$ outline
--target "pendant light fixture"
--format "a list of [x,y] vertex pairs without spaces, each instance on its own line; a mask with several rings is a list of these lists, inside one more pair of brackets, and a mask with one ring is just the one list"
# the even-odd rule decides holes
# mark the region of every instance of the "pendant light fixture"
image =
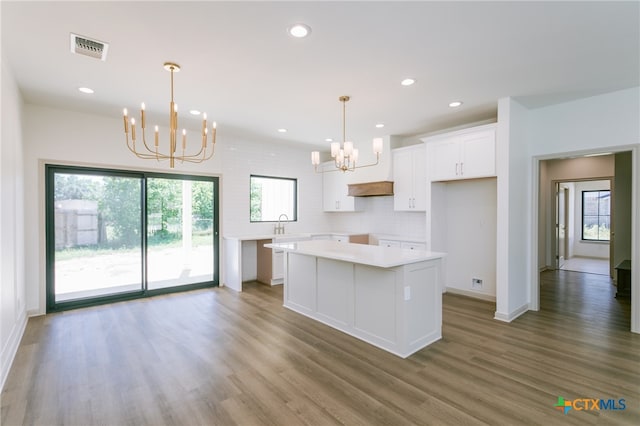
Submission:
[[343,124],[342,128],[343,136],[342,146],[339,142],[334,142],[330,144],[331,152],[331,156],[334,160],[335,169],[326,170],[319,170],[320,159],[320,155],[319,151],[312,151],[311,156],[312,164],[316,172],[338,171],[339,170],[343,172],[350,171],[354,171],[359,168],[374,166],[378,164],[383,148],[383,140],[380,138],[373,139],[373,151],[376,156],[375,163],[362,165],[358,165],[359,151],[354,147],[353,142],[346,140],[346,103],[350,100],[350,96],[340,96],[339,100],[343,105]]

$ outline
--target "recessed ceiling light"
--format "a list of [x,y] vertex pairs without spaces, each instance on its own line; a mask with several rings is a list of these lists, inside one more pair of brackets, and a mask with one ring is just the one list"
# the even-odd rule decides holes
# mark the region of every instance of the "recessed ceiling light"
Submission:
[[378,123],[374,126],[377,128],[383,128],[385,125],[382,123]]
[[279,128],[277,131],[281,133],[286,133],[287,131],[287,129],[283,128]]
[[333,142],[333,139],[331,138],[327,138],[326,137],[325,142]]
[[405,86],[409,86],[413,85],[416,81],[415,79],[411,78],[406,78],[401,81],[401,85]]
[[308,25],[299,23],[288,28],[287,30],[290,35],[297,38],[303,38],[309,35],[311,31],[311,29]]
[[449,107],[454,108],[461,106],[464,103],[460,101],[454,101],[449,103]]
[[199,115],[202,113],[198,110],[193,109],[189,111],[191,113],[189,114],[195,115]]
[[78,88],[79,91],[86,94],[93,94],[94,92],[95,91],[90,88],[86,87],[82,87]]

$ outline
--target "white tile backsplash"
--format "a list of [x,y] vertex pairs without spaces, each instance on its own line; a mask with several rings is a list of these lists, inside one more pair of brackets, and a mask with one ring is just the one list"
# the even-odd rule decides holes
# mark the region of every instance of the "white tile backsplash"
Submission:
[[399,237],[408,237],[424,239],[426,235],[426,220],[424,212],[397,212],[393,210],[393,196],[382,196],[380,197],[367,197],[361,198],[362,211],[358,212],[347,212],[325,213],[331,217],[329,219],[334,231],[344,231],[395,235]]

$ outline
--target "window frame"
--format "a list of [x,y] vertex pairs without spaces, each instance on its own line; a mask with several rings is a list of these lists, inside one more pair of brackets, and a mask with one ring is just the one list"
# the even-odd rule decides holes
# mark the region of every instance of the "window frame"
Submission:
[[[253,174],[250,174],[249,185],[249,223],[265,223],[288,222],[297,222],[298,218],[298,179],[289,177]],[[253,178],[257,178],[279,180],[291,181],[293,184],[293,218],[288,218],[287,220],[281,221],[279,219],[269,220],[253,220],[252,217],[251,192],[252,182]]]
[[[45,304],[47,313],[98,305],[120,301],[144,298],[164,294],[187,291],[201,288],[216,287],[220,285],[220,180],[218,176],[210,175],[193,175],[106,168],[90,166],[80,166],[50,163],[44,163],[45,187]],[[93,297],[85,299],[77,299],[55,302],[55,228],[54,205],[54,178],[56,173],[67,173],[137,178],[141,180],[142,188],[140,196],[141,210],[141,243],[142,269],[141,274],[143,286],[140,290]],[[208,181],[213,183],[213,235],[214,269],[213,280],[179,286],[156,289],[148,289],[147,282],[147,182],[147,178],[162,178],[199,181]]]
[[[586,242],[604,243],[608,243],[612,240],[608,239],[601,239],[599,228],[598,231],[598,239],[588,238],[585,237],[585,216],[593,217],[597,216],[598,220],[598,224],[600,224],[600,217],[609,217],[609,225],[611,218],[611,189],[595,189],[593,190],[581,190],[581,241]],[[601,198],[599,194],[598,198],[598,215],[585,215],[585,193],[609,193],[609,215],[604,215],[600,214],[600,202]]]

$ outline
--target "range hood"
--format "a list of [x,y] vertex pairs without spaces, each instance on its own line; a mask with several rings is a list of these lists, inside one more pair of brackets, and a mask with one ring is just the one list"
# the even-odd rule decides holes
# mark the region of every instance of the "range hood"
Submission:
[[378,182],[372,182],[352,184],[348,184],[348,196],[360,197],[383,196],[389,196],[393,195],[393,181],[380,181]]

